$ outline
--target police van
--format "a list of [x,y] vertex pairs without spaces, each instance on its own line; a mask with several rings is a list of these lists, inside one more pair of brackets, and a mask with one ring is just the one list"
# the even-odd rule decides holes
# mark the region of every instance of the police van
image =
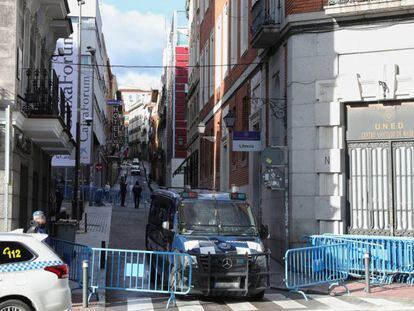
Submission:
[[235,192],[221,192],[185,189],[186,190],[160,189],[153,192],[146,233],[146,246],[149,251],[173,251],[190,254],[192,259],[192,283],[191,294],[211,296],[232,296],[249,297],[253,299],[262,299],[265,291],[269,284],[269,251],[265,249],[262,240],[268,238],[268,229],[263,226],[258,228],[251,208],[247,202],[245,193]]

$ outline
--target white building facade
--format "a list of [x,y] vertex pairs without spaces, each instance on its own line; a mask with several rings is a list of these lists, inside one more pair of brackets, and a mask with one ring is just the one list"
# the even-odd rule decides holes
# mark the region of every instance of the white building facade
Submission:
[[[82,6],[82,36],[81,51],[82,55],[81,82],[81,151],[82,179],[87,185],[91,182],[97,186],[103,186],[107,180],[106,165],[102,165],[106,162],[104,148],[107,142],[110,124],[107,111],[108,80],[107,67],[108,57],[102,27],[102,21],[99,2],[94,0],[85,2]],[[55,69],[59,72],[61,81],[72,81],[71,88],[66,88],[68,98],[71,94],[73,110],[72,136],[76,138],[76,118],[78,71],[78,66],[71,66],[72,70],[68,71],[67,63],[78,64],[78,47],[79,9],[78,0],[69,0],[69,5],[71,12],[70,17],[75,31],[69,40],[60,40],[60,44],[70,53],[61,57],[56,57]],[[74,154],[70,157],[56,157],[52,164],[57,168],[56,175],[65,176],[66,183],[70,184],[73,170],[64,168],[74,167]],[[86,120],[92,119],[90,125]],[[103,167],[97,170],[96,167]]]
[[[288,197],[286,202],[282,192],[261,186],[263,217],[270,226],[275,244],[274,252],[281,256],[285,247],[301,243],[302,237],[312,234],[340,233],[414,236],[414,121],[414,68],[412,61],[414,54],[414,39],[405,35],[414,31],[414,21],[410,15],[414,6],[412,1],[378,1],[363,2],[331,1],[322,8],[304,9],[288,0],[282,2],[279,8],[274,6],[276,23],[268,29],[262,24],[253,38],[264,64],[251,87],[252,101],[257,104],[257,110],[251,110],[251,126],[258,122],[267,137],[267,146],[288,146]],[[253,177],[258,164],[262,173],[266,170],[266,165],[253,159],[258,156],[251,154],[250,172]],[[272,1],[257,1],[265,3],[268,10]],[[258,110],[260,115],[258,121],[253,117]]]

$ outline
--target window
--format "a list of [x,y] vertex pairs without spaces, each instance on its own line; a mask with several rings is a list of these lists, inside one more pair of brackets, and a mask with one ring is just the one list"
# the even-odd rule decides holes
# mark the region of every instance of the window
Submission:
[[221,63],[222,56],[221,58],[222,48],[222,15],[219,15],[216,22],[216,27],[215,34],[216,32],[215,51],[215,89],[216,89],[220,86],[221,82],[221,69],[222,61]]
[[209,88],[210,84],[209,73],[210,75],[209,65],[211,65],[211,63],[209,63],[209,46],[207,43],[204,50],[205,67],[204,74],[204,103],[205,105],[208,101],[209,97]]
[[240,0],[231,0],[230,20],[231,20],[230,26],[231,28],[230,43],[231,41],[230,53],[230,57],[231,67],[233,67],[237,62],[238,39],[238,1]]
[[0,264],[8,264],[29,261],[35,258],[35,255],[21,243],[17,242],[2,241],[0,244]]
[[224,9],[223,28],[223,58],[222,62],[225,66],[223,68],[223,73],[224,77],[227,76],[228,71],[229,67],[228,64],[230,63],[229,58],[229,48],[228,50],[229,42],[229,10],[227,2]]
[[214,70],[215,68],[214,63],[215,59],[214,54],[214,32],[212,32],[210,36],[210,46],[209,65],[209,77],[210,83],[209,88],[209,92],[210,98],[214,93]]
[[242,0],[240,1],[241,5],[241,14],[240,12],[241,20],[241,32],[240,37],[241,35],[240,50],[240,55],[244,54],[248,47],[249,23],[248,4],[248,0]]
[[199,97],[200,111],[204,105],[204,94],[205,90],[204,85],[204,72],[206,69],[204,66],[205,62],[204,61],[204,51],[202,51],[200,58],[200,80],[199,84],[200,86]]

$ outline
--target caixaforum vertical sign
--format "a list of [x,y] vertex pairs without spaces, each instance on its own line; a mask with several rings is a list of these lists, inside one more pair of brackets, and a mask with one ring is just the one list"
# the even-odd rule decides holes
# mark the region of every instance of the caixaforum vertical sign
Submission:
[[[53,65],[59,80],[59,87],[64,91],[66,102],[70,105],[72,113],[72,120],[71,133],[73,138],[76,139],[77,108],[78,94],[78,49],[77,36],[77,27],[74,23],[74,32],[70,38],[62,39],[58,39],[58,46],[63,47],[64,51],[64,56],[57,56],[53,58]],[[82,66],[81,77],[81,140],[80,156],[81,164],[91,164],[92,134],[93,129],[92,126],[88,126],[84,123],[85,118],[92,118],[93,100],[93,87],[92,66]],[[75,150],[71,155],[57,155],[52,158],[52,166],[59,167],[75,167]]]

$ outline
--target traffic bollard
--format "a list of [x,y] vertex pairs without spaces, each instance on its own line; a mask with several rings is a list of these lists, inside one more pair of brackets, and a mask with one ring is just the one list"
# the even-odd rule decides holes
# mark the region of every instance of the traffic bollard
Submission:
[[[105,251],[101,251],[100,265],[100,269],[104,269],[105,267]],[[106,248],[106,243],[105,241],[101,241],[101,248],[104,249]]]
[[365,272],[365,291],[366,293],[370,293],[370,255],[368,251],[364,254]]
[[82,264],[83,272],[83,281],[82,304],[83,308],[87,308],[88,306],[88,261],[86,260],[84,260]]

